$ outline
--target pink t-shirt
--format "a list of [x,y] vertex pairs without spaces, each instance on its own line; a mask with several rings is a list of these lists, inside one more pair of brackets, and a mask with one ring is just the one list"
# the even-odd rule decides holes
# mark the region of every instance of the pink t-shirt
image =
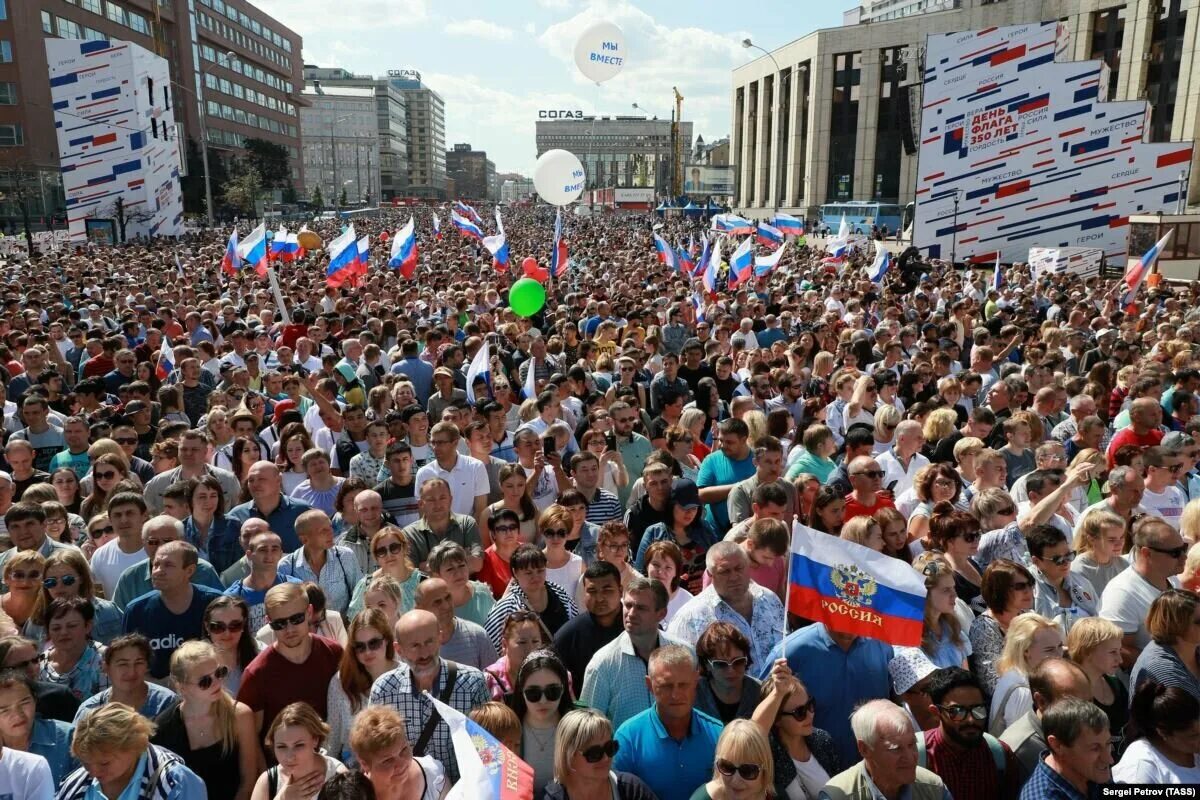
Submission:
[[[788,573],[787,569],[788,557],[785,555],[775,560],[772,564],[765,567],[756,566],[750,567],[749,576],[762,587],[774,592],[781,600],[785,600],[785,595]],[[706,569],[703,573],[702,585],[705,589],[712,581]]]

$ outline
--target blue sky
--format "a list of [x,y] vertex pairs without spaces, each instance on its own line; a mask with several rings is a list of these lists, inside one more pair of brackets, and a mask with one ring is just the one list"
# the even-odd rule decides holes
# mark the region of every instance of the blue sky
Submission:
[[[413,68],[446,100],[447,147],[461,141],[486,150],[501,172],[516,171],[531,175],[536,156],[534,133],[538,108],[582,109],[585,113],[632,114],[632,102],[668,118],[675,85],[684,96],[684,118],[695,122],[694,131],[709,141],[729,134],[731,70],[759,53],[740,46],[746,36],[769,50],[818,28],[838,25],[851,2],[754,0],[742,6],[708,0],[677,2],[666,0],[464,0],[438,4],[428,0],[256,0],[259,7],[302,35],[304,62],[382,76],[388,69]],[[623,28],[628,59],[621,74],[598,87],[575,69],[572,53],[578,34],[595,20],[608,20]]]

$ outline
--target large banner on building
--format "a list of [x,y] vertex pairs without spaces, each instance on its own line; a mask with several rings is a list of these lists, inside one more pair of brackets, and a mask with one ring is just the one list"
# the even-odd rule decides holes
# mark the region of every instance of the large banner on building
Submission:
[[45,44],[71,242],[81,244],[88,240],[88,221],[124,219],[126,236],[177,236],[183,234],[183,210],[180,180],[180,147],[173,110],[175,102],[167,61],[136,44],[115,40],[90,41],[47,38]]
[[1144,140],[1150,108],[1145,101],[1101,102],[1103,88],[1108,86],[1108,71],[1101,61],[1066,62],[1054,60],[1062,36],[1056,21],[929,36],[927,42],[921,116],[914,243],[934,257],[949,258],[954,250],[959,260],[1018,262],[1026,259],[1031,247],[1094,247],[1111,257],[1125,255],[1129,215],[1173,210],[1192,157],[1192,143],[1149,144]]
[[1100,275],[1104,261],[1104,253],[1097,248],[1029,248],[1028,263],[1036,280],[1045,275],[1051,275],[1067,273],[1084,278]]
[[700,197],[712,195],[719,196],[733,196],[734,170],[733,166],[708,166],[692,164],[688,164],[685,169],[684,180],[684,194]]

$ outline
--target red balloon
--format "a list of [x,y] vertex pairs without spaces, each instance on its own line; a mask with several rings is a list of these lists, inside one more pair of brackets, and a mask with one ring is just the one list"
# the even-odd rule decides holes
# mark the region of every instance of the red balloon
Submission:
[[532,275],[538,268],[538,262],[536,258],[531,256],[528,256],[523,259],[522,264],[523,271],[527,275]]

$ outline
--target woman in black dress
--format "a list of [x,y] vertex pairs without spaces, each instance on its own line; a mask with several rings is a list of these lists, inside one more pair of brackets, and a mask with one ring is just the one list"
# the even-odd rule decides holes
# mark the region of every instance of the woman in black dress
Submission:
[[234,700],[226,691],[224,682],[229,668],[221,663],[211,642],[189,641],[176,650],[171,658],[170,672],[180,699],[164,710],[156,719],[157,730],[152,742],[178,754],[189,768],[205,782],[210,796],[245,800],[249,799],[256,780],[265,765],[257,739],[253,713],[249,707]]

